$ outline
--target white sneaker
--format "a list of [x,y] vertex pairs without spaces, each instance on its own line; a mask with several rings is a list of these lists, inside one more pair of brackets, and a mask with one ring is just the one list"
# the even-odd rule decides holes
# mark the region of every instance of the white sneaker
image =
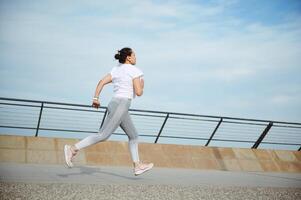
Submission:
[[152,167],[153,169],[154,164],[152,163],[147,164],[141,163],[136,167],[135,167],[134,171],[136,177],[137,176],[151,169]]
[[68,167],[71,168],[73,167],[72,158],[73,158],[73,154],[71,148],[71,146],[69,145],[65,145],[64,148],[65,161]]

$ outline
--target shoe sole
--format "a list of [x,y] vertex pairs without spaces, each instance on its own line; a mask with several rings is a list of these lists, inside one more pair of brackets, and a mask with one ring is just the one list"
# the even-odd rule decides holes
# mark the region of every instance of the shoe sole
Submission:
[[138,172],[135,172],[135,176],[141,175],[142,174],[148,171],[153,168],[154,165],[152,163],[151,167],[145,168],[147,169],[142,170],[137,173]]
[[68,156],[67,149],[68,151],[67,146],[66,144],[64,147],[65,161],[66,164],[68,168],[72,168],[73,166],[73,164],[71,163],[69,163],[68,158],[67,160]]

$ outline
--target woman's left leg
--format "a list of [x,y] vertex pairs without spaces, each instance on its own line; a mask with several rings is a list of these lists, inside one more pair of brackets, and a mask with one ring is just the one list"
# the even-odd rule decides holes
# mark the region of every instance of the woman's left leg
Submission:
[[151,169],[154,165],[153,163],[144,163],[140,162],[138,150],[138,134],[134,125],[129,114],[129,112],[127,112],[123,117],[120,126],[123,130],[128,136],[129,140],[129,148],[134,165],[134,173],[136,176],[141,174]]
[[129,149],[131,156],[132,159],[134,163],[138,163],[139,161],[138,144],[138,134],[136,129],[132,121],[128,112],[123,116],[120,126],[122,129],[127,135],[129,139]]

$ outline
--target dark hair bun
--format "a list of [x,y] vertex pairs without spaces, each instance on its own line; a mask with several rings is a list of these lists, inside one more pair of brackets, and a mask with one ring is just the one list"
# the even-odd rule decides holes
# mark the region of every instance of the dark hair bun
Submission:
[[131,56],[132,52],[132,49],[127,47],[124,48],[120,50],[118,50],[118,53],[114,56],[116,60],[119,60],[119,63],[125,63],[126,61],[127,56]]
[[118,60],[120,59],[120,54],[115,54],[115,59]]

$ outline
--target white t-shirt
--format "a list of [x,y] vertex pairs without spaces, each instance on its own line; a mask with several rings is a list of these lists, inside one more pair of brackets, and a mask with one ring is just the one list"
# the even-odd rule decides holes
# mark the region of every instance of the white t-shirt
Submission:
[[133,65],[129,64],[120,64],[112,69],[110,73],[112,77],[113,87],[114,93],[114,97],[124,97],[132,99],[136,96],[134,92],[133,85],[133,79],[138,77],[142,77],[143,73],[140,69]]

